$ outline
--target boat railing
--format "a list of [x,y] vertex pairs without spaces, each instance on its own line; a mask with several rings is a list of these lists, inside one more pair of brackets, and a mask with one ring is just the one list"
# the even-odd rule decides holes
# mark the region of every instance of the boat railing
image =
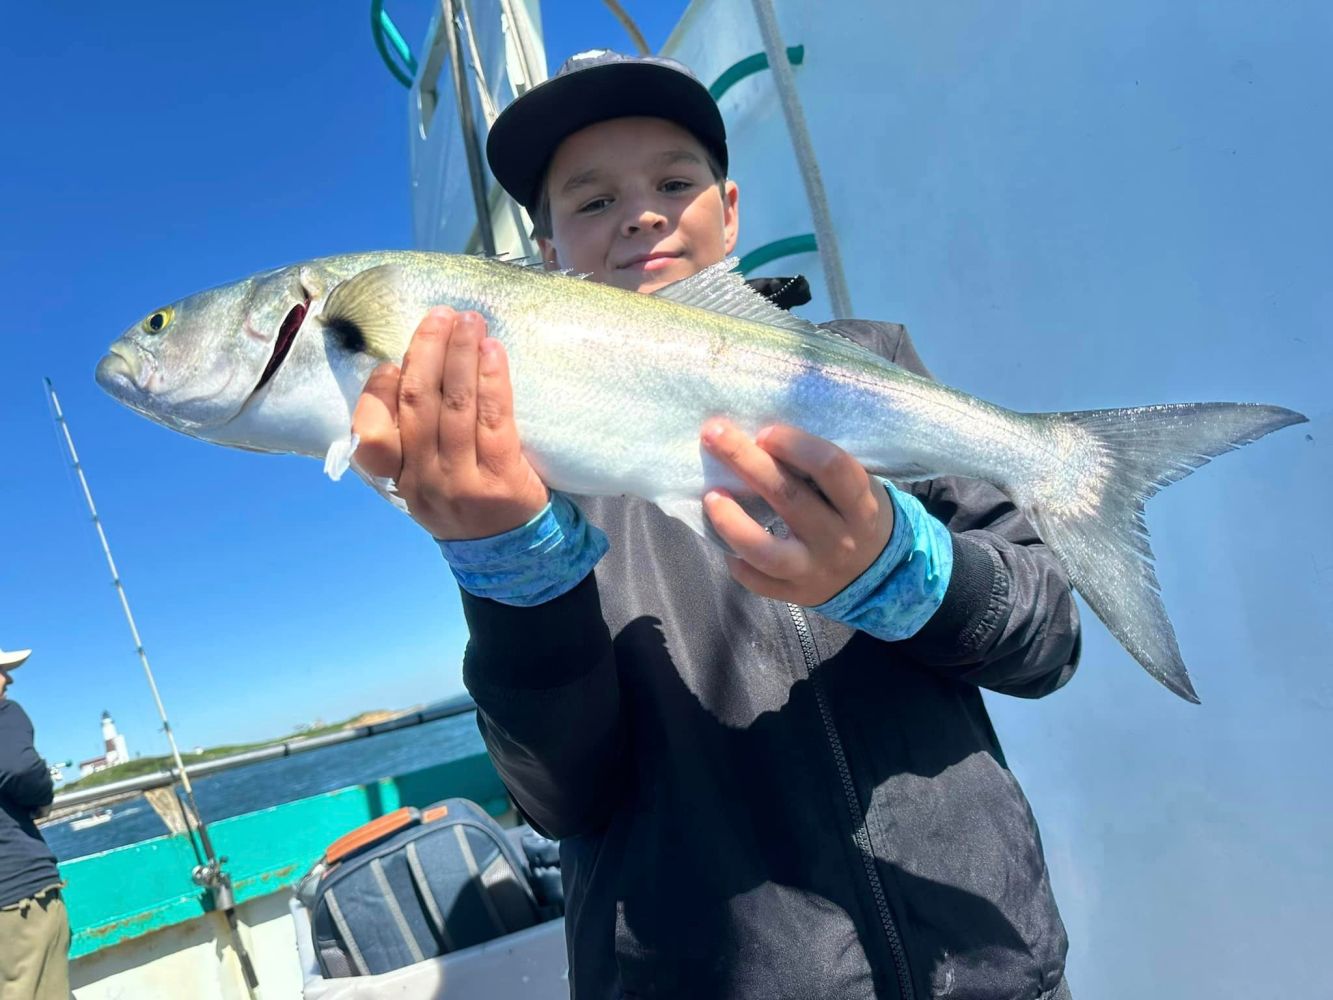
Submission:
[[[292,739],[187,766],[185,770],[191,779],[268,760],[286,757],[343,743],[413,727],[475,711],[476,704],[467,694],[441,702],[376,723],[353,727],[318,736]],[[172,785],[178,781],[177,768],[173,768],[84,789],[78,789],[56,795],[52,805],[55,810],[87,805],[133,793]]]

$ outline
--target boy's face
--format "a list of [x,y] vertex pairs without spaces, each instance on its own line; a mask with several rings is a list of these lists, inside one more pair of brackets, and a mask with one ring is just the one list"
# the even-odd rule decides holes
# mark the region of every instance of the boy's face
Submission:
[[633,291],[651,292],[724,259],[735,247],[738,228],[738,188],[728,180],[723,194],[709,167],[704,148],[688,131],[662,118],[633,117],[609,120],[586,127],[565,139],[552,158],[546,179],[551,210],[551,238],[539,240],[548,266],[589,274],[595,280]]

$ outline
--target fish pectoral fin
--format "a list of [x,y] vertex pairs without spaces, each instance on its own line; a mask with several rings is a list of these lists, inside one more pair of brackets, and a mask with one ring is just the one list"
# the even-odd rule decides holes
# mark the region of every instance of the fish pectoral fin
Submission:
[[409,306],[402,295],[403,273],[400,265],[386,264],[370,268],[334,286],[326,299],[319,317],[323,324],[341,335],[348,350],[361,351],[386,360],[395,360],[403,356],[412,333],[421,318],[421,310]]

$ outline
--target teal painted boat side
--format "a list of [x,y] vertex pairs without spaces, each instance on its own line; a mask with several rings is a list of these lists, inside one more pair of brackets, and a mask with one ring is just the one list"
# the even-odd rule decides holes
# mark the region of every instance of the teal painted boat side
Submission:
[[[359,825],[404,806],[421,808],[448,797],[471,798],[497,817],[510,809],[507,792],[484,752],[424,769],[314,796],[208,824],[217,852],[226,858],[237,904],[289,888],[310,868],[330,842]],[[192,882],[191,873],[200,860],[188,834],[164,836],[62,864],[72,934],[71,959],[202,916],[211,906],[208,894]]]

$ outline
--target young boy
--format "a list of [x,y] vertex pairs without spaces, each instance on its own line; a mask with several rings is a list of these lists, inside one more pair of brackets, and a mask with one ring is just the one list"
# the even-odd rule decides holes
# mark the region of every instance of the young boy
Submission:
[[[414,517],[438,540],[459,582],[471,635],[463,670],[492,759],[525,815],[561,843],[572,991],[577,1000],[628,997],[809,998],[934,997],[1004,1000],[1064,999],[1065,934],[1051,894],[1036,825],[994,736],[978,688],[1038,698],[1069,680],[1079,651],[1076,610],[1062,569],[1005,496],[985,483],[943,477],[901,490],[872,478],[835,445],[788,427],[741,429],[718,419],[701,428],[701,445],[771,505],[781,521],[760,524],[721,490],[704,498],[709,520],[736,555],[726,558],[682,524],[636,497],[571,499],[548,492],[521,452],[504,352],[477,315],[434,309],[421,324],[400,367],[378,370],[357,408],[358,458],[374,473],[394,477]],[[725,258],[738,242],[738,186],[727,177],[726,131],[708,91],[678,63],[595,51],[571,58],[554,78],[515,100],[493,125],[487,154],[496,179],[531,211],[546,264],[646,294]],[[924,370],[902,326],[842,320],[827,326],[914,371]]]

